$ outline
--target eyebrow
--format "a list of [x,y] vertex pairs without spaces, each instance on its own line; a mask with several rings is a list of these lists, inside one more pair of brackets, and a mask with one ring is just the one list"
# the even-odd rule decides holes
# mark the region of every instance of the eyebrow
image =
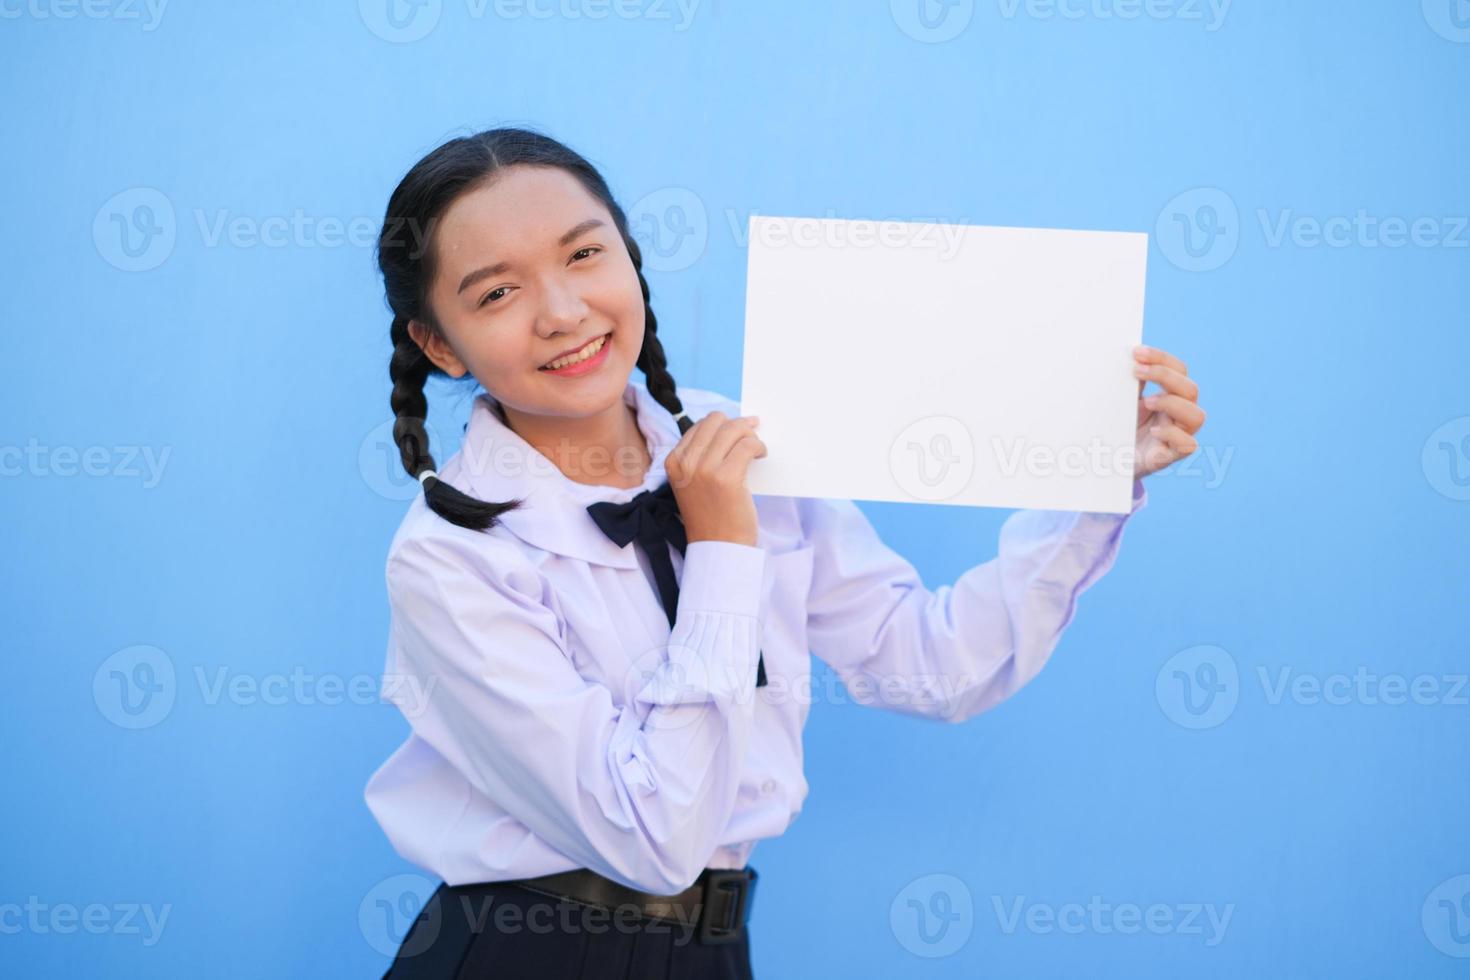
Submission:
[[[472,285],[486,278],[498,275],[510,268],[511,262],[501,262],[494,265],[483,267],[466,275],[458,286],[457,295]],[[604,222],[596,217],[581,222],[565,233],[558,239],[558,245],[563,247],[592,229],[604,226]]]

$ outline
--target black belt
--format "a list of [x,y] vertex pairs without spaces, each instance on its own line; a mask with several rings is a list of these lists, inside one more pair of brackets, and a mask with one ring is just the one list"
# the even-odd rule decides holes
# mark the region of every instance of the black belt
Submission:
[[757,872],[749,867],[742,869],[704,869],[691,887],[676,895],[664,896],[632,889],[586,868],[507,882],[549,896],[568,899],[610,911],[616,907],[635,906],[643,917],[697,926],[699,943],[706,944],[729,943],[740,938],[749,914]]

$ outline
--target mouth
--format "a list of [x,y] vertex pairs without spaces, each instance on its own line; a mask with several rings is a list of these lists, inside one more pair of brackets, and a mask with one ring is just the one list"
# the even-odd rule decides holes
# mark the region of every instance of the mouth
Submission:
[[599,336],[572,352],[560,356],[537,369],[541,372],[561,376],[571,376],[584,374],[594,370],[606,360],[610,349],[611,332]]

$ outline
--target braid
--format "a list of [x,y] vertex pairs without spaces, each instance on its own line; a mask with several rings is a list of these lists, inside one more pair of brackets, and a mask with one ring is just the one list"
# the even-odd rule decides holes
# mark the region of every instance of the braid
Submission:
[[659,404],[675,416],[681,433],[686,433],[693,424],[684,412],[682,404],[677,394],[675,382],[667,367],[666,355],[657,334],[657,320],[650,301],[650,289],[641,269],[641,253],[636,242],[631,236],[627,236],[626,241],[638,278],[645,304],[645,327],[643,344],[636,364],[644,373],[647,380],[647,390]]
[[474,530],[483,530],[493,526],[501,514],[521,505],[520,499],[498,504],[478,500],[458,490],[435,474],[425,422],[428,407],[423,388],[434,366],[408,332],[408,318],[396,315],[389,332],[394,352],[390,359],[389,374],[393,384],[390,401],[395,417],[393,435],[405,470],[423,484],[426,503],[431,509],[454,524]]
[[416,479],[423,468],[433,468],[434,462],[429,451],[429,438],[424,424],[428,408],[424,388],[433,365],[409,335],[406,317],[394,317],[390,332],[393,351],[389,365],[389,375],[393,385],[389,400],[395,417],[393,435],[405,470]]

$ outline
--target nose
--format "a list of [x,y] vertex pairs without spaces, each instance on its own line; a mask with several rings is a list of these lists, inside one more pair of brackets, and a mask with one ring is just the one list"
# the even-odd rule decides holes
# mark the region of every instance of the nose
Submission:
[[537,331],[541,337],[550,337],[560,333],[576,333],[590,311],[589,307],[573,284],[560,277],[553,277],[544,284],[542,307],[537,318]]

